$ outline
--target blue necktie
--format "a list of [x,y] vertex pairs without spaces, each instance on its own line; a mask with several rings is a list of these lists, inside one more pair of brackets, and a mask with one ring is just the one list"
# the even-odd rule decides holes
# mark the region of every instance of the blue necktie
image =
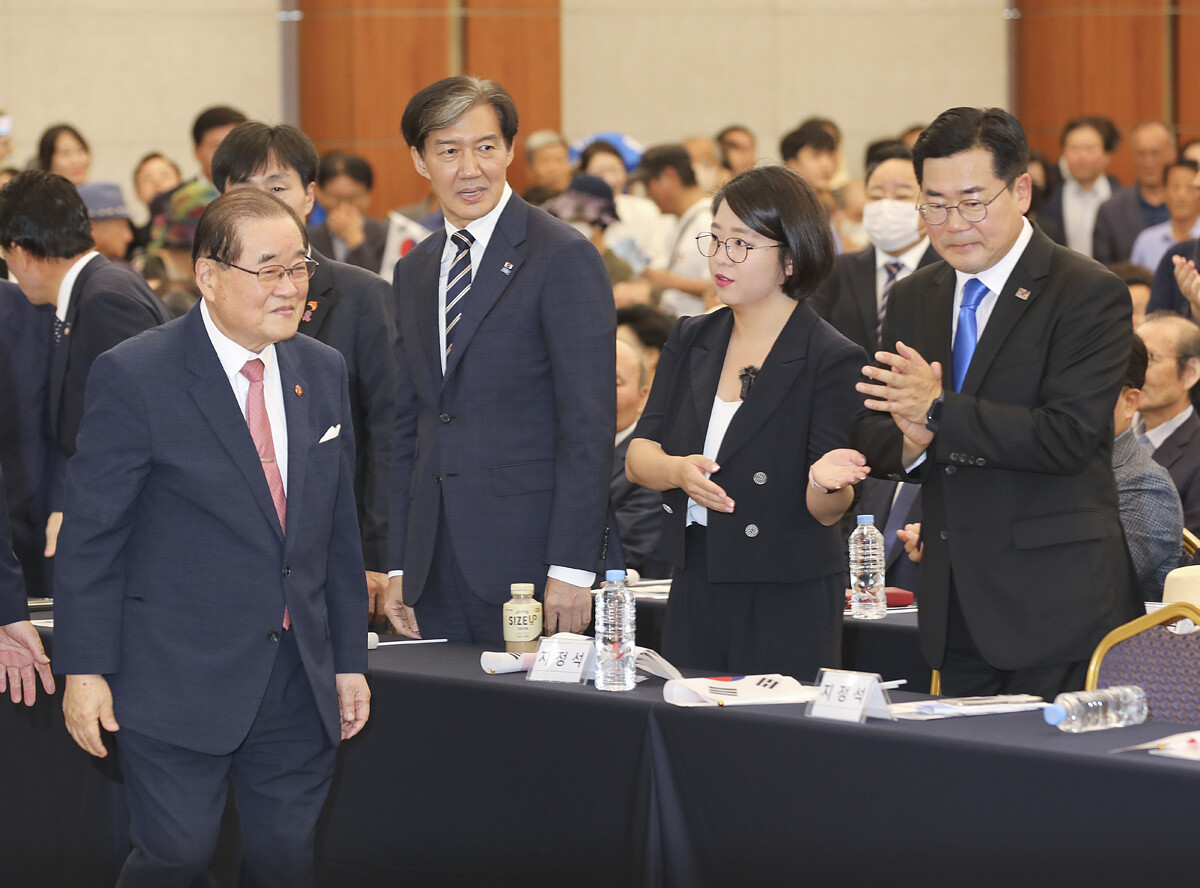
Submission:
[[977,344],[977,327],[976,310],[988,291],[988,287],[977,278],[971,278],[964,283],[963,294],[953,346],[953,380],[955,393],[960,391]]
[[458,251],[449,271],[447,281],[445,319],[446,353],[448,358],[452,345],[452,332],[461,318],[463,307],[462,300],[470,290],[472,279],[471,246],[474,242],[474,237],[464,229],[455,232],[451,237]]

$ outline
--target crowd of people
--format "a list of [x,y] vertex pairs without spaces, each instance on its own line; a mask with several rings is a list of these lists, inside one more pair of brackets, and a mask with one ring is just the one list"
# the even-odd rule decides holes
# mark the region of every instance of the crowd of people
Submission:
[[[368,213],[378,171],[353,152],[319,153],[306,133],[214,106],[194,121],[195,177],[155,150],[139,160],[131,179],[147,218],[138,226],[117,183],[91,181],[88,141],[67,123],[48,128],[28,169],[5,168],[0,209],[0,410],[13,419],[0,435],[6,509],[0,529],[0,687],[26,703],[56,687],[23,598],[53,594],[67,728],[87,752],[121,753],[136,844],[125,868],[131,883],[208,866],[230,777],[242,816],[246,866],[266,883],[310,884],[313,827],[328,790],[336,744],[355,735],[370,715],[362,640],[368,625],[407,636],[498,647],[510,582],[534,582],[549,632],[585,630],[597,573],[616,565],[672,581],[662,651],[675,665],[731,673],[780,672],[806,679],[839,662],[848,533],[858,514],[871,514],[886,536],[888,582],[917,594],[922,650],[948,694],[1054,693],[1079,687],[1095,643],[1161,593],[1166,573],[1181,563],[1184,528],[1200,533],[1200,421],[1192,406],[1200,376],[1200,143],[1176,147],[1166,125],[1146,121],[1128,132],[1137,178],[1126,187],[1106,173],[1122,134],[1102,116],[1068,122],[1056,164],[1030,149],[1018,119],[1001,109],[958,108],[867,147],[862,181],[848,175],[837,124],[820,116],[801,121],[770,153],[745,125],[644,149],[623,133],[598,133],[574,143],[549,130],[523,138],[528,180],[520,197],[507,179],[519,131],[513,98],[496,82],[452,76],[414,94],[399,125],[429,197],[377,220]],[[167,650],[160,642],[183,620],[189,638]]]

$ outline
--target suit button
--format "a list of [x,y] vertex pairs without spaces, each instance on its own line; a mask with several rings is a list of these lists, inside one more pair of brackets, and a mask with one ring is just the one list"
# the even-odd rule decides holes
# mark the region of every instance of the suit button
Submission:
[[282,574],[285,578],[290,576],[291,570],[290,566],[285,566],[282,571]]
[[949,538],[949,532],[943,528],[939,535],[943,541],[947,541]]
[[433,476],[433,480],[436,482],[440,482],[443,478],[442,474],[438,473],[434,473]]
[[754,524],[750,524],[746,526],[744,533],[747,537],[752,538],[756,537],[759,533],[758,526]]
[[439,416],[440,422],[447,423],[451,421],[451,415],[444,413]]
[[980,457],[975,459],[975,465],[982,467],[986,465],[986,458]]
[[668,504],[664,503],[662,505],[662,509],[669,514],[673,514],[673,510]]
[[267,634],[267,640],[272,643],[277,643],[280,639],[280,632],[276,631],[272,631]]
[[956,473],[956,466],[947,466],[944,471],[946,475],[952,475]]
[[759,485],[763,485],[767,482],[767,477],[766,473],[759,471],[761,472],[756,472],[753,476],[753,480],[755,484]]

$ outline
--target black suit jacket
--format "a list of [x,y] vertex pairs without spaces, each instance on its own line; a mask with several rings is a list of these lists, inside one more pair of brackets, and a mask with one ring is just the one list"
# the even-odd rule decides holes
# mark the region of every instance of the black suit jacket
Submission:
[[338,350],[345,359],[349,374],[350,405],[356,439],[355,493],[362,536],[364,560],[368,570],[387,571],[388,474],[395,421],[396,367],[393,345],[395,330],[391,310],[391,287],[376,274],[326,258],[314,248],[311,255],[320,263],[309,285],[308,301],[298,330]]
[[[812,301],[812,308],[844,336],[862,347],[871,356],[878,348],[877,327],[876,262],[875,246],[869,246],[863,250],[838,256],[833,273]],[[941,260],[930,244],[918,264],[920,268]]]
[[1200,532],[1200,419],[1194,412],[1152,454],[1154,460],[1167,469],[1179,493],[1184,511],[1184,526],[1194,533]]
[[0,626],[27,619],[28,615],[26,592],[21,569],[13,550],[4,493],[4,477],[0,472]]
[[[708,512],[707,550],[709,582],[794,583],[840,573],[845,565],[837,526],[822,526],[806,509],[808,468],[827,451],[847,446],[847,424],[858,402],[854,387],[865,359],[862,349],[846,340],[804,304],[799,304],[787,320],[748,395],[730,423],[717,456],[720,471],[713,476],[736,504],[734,513]],[[634,436],[657,441],[666,453],[679,456],[703,452],[712,407],[733,326],[732,310],[724,308],[713,313],[682,319],[673,329],[656,370],[654,386]],[[664,555],[679,568],[684,565],[687,494],[677,488],[664,492]]]
[[[664,578],[670,575],[670,568],[660,553],[663,523],[662,494],[629,481],[625,473],[625,460],[632,434],[615,447],[611,482],[609,486],[610,505],[617,527],[617,532],[625,567],[637,570],[643,577]],[[610,549],[612,545],[613,535],[610,528]]]
[[1099,207],[1093,234],[1093,258],[1106,265],[1129,260],[1135,240],[1144,227],[1139,187],[1136,183],[1130,187],[1117,191]]
[[[379,275],[381,270],[388,232],[388,226],[386,222],[367,217],[364,220],[364,242],[355,249],[347,252],[344,262]],[[313,250],[329,256],[334,255],[332,237],[327,223],[308,227],[309,240]]]
[[[1056,245],[1037,229],[1008,279],[980,339],[960,393],[946,391],[940,427],[914,477],[922,481],[923,556],[918,590],[922,649],[931,667],[940,667],[945,648],[951,577],[973,640],[988,663],[1001,670],[1086,660],[1105,633],[1136,615],[1139,596],[1119,522],[1116,490],[1111,467],[1112,412],[1128,361],[1131,322],[1127,287],[1095,262]],[[901,281],[893,291],[884,329],[884,349],[893,351],[898,339],[914,347],[924,358],[951,368],[951,327],[956,276],[950,265],[940,262]],[[901,434],[890,415],[863,409],[855,417],[851,437],[878,477],[903,478]]]

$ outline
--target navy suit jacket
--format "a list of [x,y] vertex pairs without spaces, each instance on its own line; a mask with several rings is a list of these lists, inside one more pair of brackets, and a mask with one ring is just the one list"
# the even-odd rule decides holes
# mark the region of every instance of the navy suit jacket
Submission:
[[0,627],[28,618],[28,610],[26,592],[21,569],[13,550],[5,498],[4,476],[0,471]]
[[[383,256],[388,234],[388,226],[386,222],[367,217],[364,220],[364,242],[355,249],[347,252],[344,263],[378,274],[382,268]],[[334,254],[332,236],[327,221],[308,228],[310,243],[314,251],[330,256]]]
[[443,376],[440,362],[438,286],[446,234],[443,226],[398,262],[394,278],[398,377],[397,418],[390,525],[392,569],[403,569],[405,603],[415,604],[426,585],[442,510],[463,575],[477,595],[494,604],[507,600],[511,582],[532,582],[540,593],[550,564],[590,571],[599,562],[604,538],[615,423],[615,305],[600,253],[578,232],[513,195],[501,214],[473,280]]
[[[287,530],[282,532],[252,437],[196,307],[181,319],[126,342],[96,359],[77,451],[68,466],[66,509],[56,559],[55,666],[63,674],[105,674],[110,684],[120,725],[161,741],[210,754],[228,754],[245,738],[258,710],[274,664],[285,604],[326,735],[336,745],[341,734],[334,673],[365,673],[367,597],[353,494],[354,443],[344,359],[335,351],[302,335],[276,344],[288,432]],[[340,434],[319,444],[329,429],[340,425]]]
[[314,249],[311,255],[320,263],[310,282],[306,308],[298,331],[337,349],[345,359],[349,375],[350,405],[356,444],[355,490],[366,568],[374,571],[387,572],[388,473],[395,420],[396,376],[391,291],[390,285],[376,274],[327,258]]
[[610,530],[610,551],[615,538],[619,543],[624,567],[635,569],[645,578],[665,578],[670,576],[670,566],[661,555],[661,542],[664,514],[662,507],[662,493],[648,489],[629,480],[625,472],[625,463],[632,433],[616,446],[609,489],[609,497],[616,528],[615,534]]
[[1138,235],[1145,227],[1142,211],[1139,186],[1135,184],[1114,192],[1112,196],[1099,207],[1093,234],[1093,258],[1105,265],[1129,261],[1134,243]]
[[1152,454],[1154,460],[1167,469],[1178,491],[1183,506],[1184,526],[1194,533],[1200,532],[1200,418],[1194,412]]
[[[807,509],[806,492],[809,467],[827,451],[847,446],[847,424],[859,402],[854,387],[866,358],[862,349],[847,341],[805,304],[799,304],[784,325],[747,397],[731,420],[716,458],[720,471],[713,476],[737,505],[733,514],[708,511],[707,550],[710,583],[796,583],[842,573],[846,563],[837,526],[822,526]],[[724,308],[712,313],[683,319],[675,325],[660,358],[652,390],[634,435],[658,442],[667,454],[679,456],[703,452],[711,412],[734,323],[731,309]],[[664,556],[678,567],[684,566],[687,495],[681,488],[664,491]]]
[[[914,478],[922,481],[923,551],[918,590],[922,650],[929,665],[940,668],[945,648],[951,578],[970,632],[984,659],[996,669],[1017,669],[1086,660],[1107,631],[1137,615],[1140,598],[1121,530],[1111,462],[1113,409],[1128,362],[1131,320],[1127,287],[1094,261],[1056,245],[1037,230],[1009,276],[979,341],[960,393],[946,391],[940,426]],[[956,275],[943,261],[911,275],[894,287],[884,328],[884,349],[894,352],[897,339],[913,347],[927,360],[952,367],[951,328]],[[891,416],[862,408],[855,418],[850,437],[877,476],[903,479],[902,436]]]
[[[898,482],[868,477],[861,483],[859,500],[853,510],[853,515],[868,514],[874,515],[874,526],[883,534],[890,519]],[[885,544],[886,584],[913,592],[917,591],[918,565],[908,557],[903,543],[897,536],[885,534]],[[922,522],[919,491],[903,519],[903,525]],[[847,545],[849,533],[853,531],[856,522],[847,522],[846,531]]]

